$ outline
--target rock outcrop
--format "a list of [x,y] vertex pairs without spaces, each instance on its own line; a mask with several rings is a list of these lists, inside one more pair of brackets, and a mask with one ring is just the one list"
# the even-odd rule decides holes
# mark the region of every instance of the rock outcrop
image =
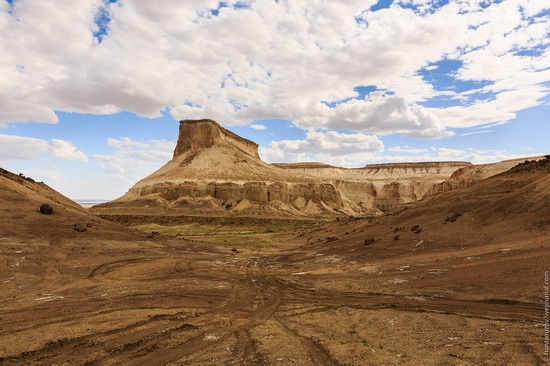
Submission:
[[425,195],[435,183],[443,182],[457,170],[472,165],[464,162],[447,162],[380,164],[354,169],[340,168],[318,163],[284,164],[267,164],[259,158],[258,145],[223,128],[213,120],[181,120],[178,139],[172,160],[157,171],[135,184],[125,195],[114,201],[93,207],[92,211],[99,214],[150,215],[236,216],[255,217],[318,217],[338,215],[354,215],[377,214],[390,209],[398,204],[417,201]]
[[196,153],[200,151],[215,146],[217,141],[224,140],[230,143],[236,148],[249,155],[255,158],[260,159],[258,152],[258,145],[251,141],[243,138],[221,127],[217,122],[207,119],[201,120],[186,121],[180,123],[178,140],[173,157],[174,159],[183,154],[188,153]]

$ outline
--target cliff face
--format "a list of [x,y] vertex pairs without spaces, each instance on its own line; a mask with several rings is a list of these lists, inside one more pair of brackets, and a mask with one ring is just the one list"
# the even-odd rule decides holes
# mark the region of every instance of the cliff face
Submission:
[[122,197],[112,202],[94,207],[95,213],[112,214],[137,214],[180,215],[274,217],[317,217],[339,215],[355,215],[376,214],[390,209],[399,204],[417,201],[436,183],[442,182],[461,167],[468,167],[470,163],[452,162],[381,164],[355,169],[345,169],[317,163],[285,164],[268,164],[260,160],[258,153],[258,145],[223,128],[213,120],[180,121],[178,140],[173,159],[157,171],[137,183]]
[[258,148],[257,144],[249,140],[243,138],[223,128],[215,121],[207,119],[201,120],[186,120],[180,122],[178,139],[173,156],[174,159],[183,154],[189,152],[197,152],[214,146],[219,141],[226,141],[230,143],[235,147],[241,150],[245,153],[255,158],[259,159]]

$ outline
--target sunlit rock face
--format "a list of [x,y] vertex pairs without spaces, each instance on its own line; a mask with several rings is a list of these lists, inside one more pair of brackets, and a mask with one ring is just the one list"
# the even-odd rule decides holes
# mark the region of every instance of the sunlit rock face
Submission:
[[138,182],[123,196],[114,201],[92,208],[96,213],[109,214],[180,215],[264,217],[328,217],[338,215],[364,215],[379,214],[403,203],[415,202],[431,191],[434,184],[444,182],[458,169],[467,167],[472,164],[461,162],[446,162],[379,164],[353,169],[341,168],[319,163],[269,164],[261,160],[258,153],[258,145],[225,129],[212,119],[180,121],[178,139],[172,160],[155,172]]
[[226,141],[250,156],[260,159],[258,152],[258,145],[251,141],[243,138],[223,128],[216,121],[206,119],[200,120],[186,120],[180,122],[179,132],[177,144],[173,156],[174,159],[183,154],[190,152],[197,152],[214,146],[221,141]]

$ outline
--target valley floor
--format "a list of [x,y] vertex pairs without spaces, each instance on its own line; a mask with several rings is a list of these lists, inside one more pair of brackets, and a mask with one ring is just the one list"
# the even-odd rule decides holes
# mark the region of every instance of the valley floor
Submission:
[[[0,238],[0,365],[535,365],[543,363],[544,330],[543,325],[543,264],[548,259],[547,236],[512,241],[492,240],[483,245],[472,246],[465,237],[465,246],[442,245],[436,235],[406,233],[397,242],[394,255],[388,255],[389,244],[377,241],[366,246],[361,239],[369,236],[370,220],[350,220],[338,224],[342,232],[337,238],[324,237],[326,228],[335,223],[297,222],[280,224],[276,222],[224,223],[209,222],[162,225],[151,223],[129,223],[138,229],[156,232],[140,244],[121,240],[99,240],[86,233],[80,238],[68,240]],[[508,280],[518,276],[529,277],[517,281],[537,282],[528,287]]]

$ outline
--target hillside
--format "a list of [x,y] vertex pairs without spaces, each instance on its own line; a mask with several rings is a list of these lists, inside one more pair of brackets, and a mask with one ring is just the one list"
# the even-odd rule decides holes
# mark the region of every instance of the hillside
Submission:
[[[0,213],[0,237],[56,239],[87,236],[92,235],[96,238],[102,237],[112,239],[119,237],[130,238],[136,238],[135,233],[122,226],[98,218],[79,205],[48,186],[42,182],[36,182],[31,178],[15,174],[0,168]],[[50,214],[45,214],[38,212],[42,204],[48,204],[54,211]]]
[[93,207],[93,213],[108,215],[155,215],[226,216],[269,218],[316,218],[346,215],[353,216],[379,214],[403,203],[414,202],[424,197],[434,184],[442,182],[460,168],[467,167],[472,164],[461,162],[442,162],[382,164],[355,169],[340,168],[316,163],[290,164],[268,164],[259,159],[258,145],[223,128],[213,120],[188,120],[180,122],[179,136],[172,160],[155,172],[138,182],[123,196],[111,202]]
[[440,183],[434,184],[427,193],[427,195],[435,194],[472,185],[477,182],[507,171],[517,165],[526,161],[534,160],[536,161],[546,158],[543,156],[534,156],[515,159],[511,159],[493,163],[472,165],[459,168],[446,179]]
[[[505,299],[519,301],[535,302],[540,300],[540,279],[550,259],[550,158],[518,164],[510,170],[490,177],[475,184],[429,197],[413,205],[403,206],[386,216],[366,221],[349,219],[328,223],[320,230],[312,231],[307,250],[318,250],[326,255],[336,255],[343,258],[352,258],[360,263],[366,261],[381,268],[388,263],[401,263],[408,268],[400,273],[382,272],[376,278],[399,278],[403,284],[395,287],[408,292],[415,288],[432,297],[437,294],[466,299]],[[388,291],[379,284],[365,284],[369,291]],[[439,269],[431,274],[426,273],[426,267]]]

